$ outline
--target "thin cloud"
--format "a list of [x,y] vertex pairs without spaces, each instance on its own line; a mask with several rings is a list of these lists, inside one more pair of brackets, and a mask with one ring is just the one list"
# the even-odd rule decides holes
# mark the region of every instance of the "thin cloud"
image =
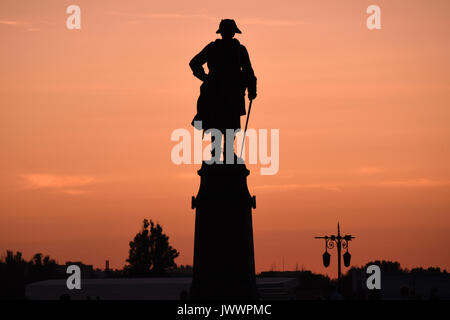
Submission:
[[241,18],[243,19],[239,19],[239,22],[243,24],[256,25],[263,25],[268,26],[283,27],[292,26],[296,25],[303,24],[301,21],[297,20],[288,20],[260,18]]
[[55,22],[44,20],[40,20],[39,23],[44,25],[51,26],[55,26],[56,24]]
[[61,190],[62,193],[70,195],[83,195],[89,193],[90,193],[90,191],[84,190],[79,190],[70,189],[66,190]]
[[28,190],[49,189],[58,191],[67,194],[75,195],[84,194],[89,191],[82,189],[93,184],[100,182],[101,180],[95,177],[89,176],[71,176],[63,175],[41,174],[21,174],[22,184],[22,189]]
[[[0,20],[0,25],[5,25],[10,26],[17,27],[21,29],[26,28],[26,31],[30,32],[34,32],[41,31],[41,28],[35,26],[29,22],[25,21],[11,20]],[[43,21],[41,21],[40,24],[49,25],[51,25],[51,22]]]
[[162,19],[171,19],[190,18],[207,18],[207,16],[200,15],[196,14],[188,14],[168,13],[144,13],[140,16],[146,17]]
[[364,167],[362,168],[358,168],[357,170],[359,174],[364,175],[373,175],[386,171],[385,169],[376,167]]
[[325,190],[330,191],[340,192],[341,190],[342,185],[336,184],[326,184],[318,183],[316,184],[292,184],[270,185],[261,185],[253,187],[252,188],[252,189],[261,190],[273,190],[282,191],[298,189],[321,189]]
[[8,20],[0,20],[0,24],[13,26],[24,25],[25,23],[20,21]]
[[[119,15],[136,18],[168,19],[200,19],[218,21],[223,18],[206,14],[194,14],[166,13],[129,13],[113,11],[110,11],[106,14],[115,15]],[[297,25],[304,23],[299,20],[276,19],[264,18],[257,17],[255,18],[239,18],[237,22],[241,24],[254,25],[259,25],[274,26],[283,27]]]
[[273,191],[284,191],[306,189],[317,189],[329,191],[340,192],[345,188],[353,188],[357,187],[364,188],[404,188],[421,188],[444,187],[450,186],[450,181],[440,180],[435,180],[424,178],[419,178],[415,179],[392,180],[364,183],[321,183],[299,184],[290,184],[268,185],[261,185],[252,187],[252,189],[264,191],[266,190]]
[[177,19],[192,18],[215,19],[215,17],[210,16],[203,14],[191,14],[169,13],[156,13],[134,12],[127,12],[110,11],[105,13],[109,15],[124,16],[134,18],[142,18],[165,19]]
[[422,188],[435,187],[448,186],[450,185],[450,181],[435,180],[424,178],[420,178],[416,179],[395,180],[385,181],[380,184],[380,185],[385,187],[404,188]]

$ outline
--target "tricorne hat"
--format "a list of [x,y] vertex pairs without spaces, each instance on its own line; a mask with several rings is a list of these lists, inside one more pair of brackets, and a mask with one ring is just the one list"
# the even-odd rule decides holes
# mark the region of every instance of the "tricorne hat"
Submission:
[[225,30],[231,30],[236,33],[240,34],[242,33],[237,26],[235,21],[232,19],[222,19],[220,23],[219,28],[216,32],[216,33],[220,33]]

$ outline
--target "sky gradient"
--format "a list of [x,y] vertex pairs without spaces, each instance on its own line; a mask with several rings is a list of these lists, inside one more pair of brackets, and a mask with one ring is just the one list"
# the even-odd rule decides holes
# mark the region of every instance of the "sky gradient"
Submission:
[[[113,267],[123,267],[128,253],[128,243],[139,229],[145,217],[161,223],[173,246],[180,251],[179,264],[192,264],[194,225],[194,212],[190,208],[190,199],[199,189],[198,165],[174,165],[170,159],[172,131],[178,128],[192,130],[190,122],[195,113],[200,82],[191,74],[188,61],[216,36],[215,32],[221,18],[234,18],[243,33],[237,37],[247,47],[258,81],[258,96],[254,103],[250,128],[280,129],[280,170],[275,176],[260,176],[259,165],[250,165],[249,190],[257,199],[257,209],[253,211],[256,270],[303,268],[336,276],[336,253],[332,252],[331,268],[325,269],[320,262],[325,244],[313,236],[335,233],[338,220],[342,231],[357,237],[350,245],[353,266],[377,259],[398,260],[404,267],[433,266],[450,269],[450,125],[450,42],[449,1],[363,1],[230,1],[219,3],[208,1],[46,1],[2,0],[0,4],[0,177],[0,251],[19,250],[28,258],[38,252],[49,254],[59,262],[79,260],[102,268],[107,258]],[[366,28],[366,9],[371,3],[381,6],[381,30],[371,31]],[[81,7],[81,30],[67,30],[65,9],[73,3]]]

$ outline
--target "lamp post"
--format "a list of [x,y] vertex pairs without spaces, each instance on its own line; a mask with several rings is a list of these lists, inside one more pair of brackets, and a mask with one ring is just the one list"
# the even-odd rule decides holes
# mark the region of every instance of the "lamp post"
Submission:
[[333,249],[336,244],[338,256],[338,290],[342,289],[341,288],[341,249],[347,249],[343,256],[345,268],[350,266],[351,256],[348,250],[349,241],[356,238],[350,235],[341,236],[339,222],[338,224],[338,231],[337,235],[325,236],[320,236],[314,238],[319,239],[325,239],[325,252],[323,255],[323,263],[325,267],[328,267],[330,263],[330,255],[326,249]]

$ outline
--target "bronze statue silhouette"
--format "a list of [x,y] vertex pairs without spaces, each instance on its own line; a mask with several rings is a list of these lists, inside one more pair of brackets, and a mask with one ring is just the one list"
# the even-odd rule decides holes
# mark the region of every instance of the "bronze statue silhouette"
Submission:
[[[238,40],[234,38],[236,33],[241,33],[234,20],[230,19],[223,19],[220,23],[219,28],[216,33],[221,33],[221,39],[217,39],[209,44],[191,60],[189,64],[195,76],[203,82],[200,88],[200,95],[197,102],[197,113],[192,122],[193,126],[195,121],[202,121],[202,129],[206,132],[210,129],[214,128],[225,134],[226,129],[241,129],[240,116],[246,115],[245,104],[245,92],[247,88],[249,101],[255,99],[257,95],[256,90],[256,78],[249,57],[247,50]],[[209,72],[206,73],[203,66],[206,62]],[[225,150],[229,149],[225,146]]]
[[[197,195],[192,198],[191,206],[196,212],[195,224],[193,277],[190,293],[190,299],[256,299],[258,295],[256,286],[252,220],[252,209],[256,209],[256,198],[250,194],[247,184],[247,177],[250,172],[243,163],[232,165],[211,165],[204,161],[198,173],[200,177],[200,185]],[[246,48],[233,38],[236,33],[241,33],[234,20],[226,19],[221,21],[217,33],[221,34],[222,38],[210,43],[190,61],[190,65],[195,76],[203,81],[197,105],[197,113],[193,121],[202,121],[202,127],[205,131],[216,129],[220,131],[220,140],[227,129],[240,130],[240,116],[245,115],[245,93],[247,89],[250,102],[256,97],[256,80]],[[233,146],[225,138],[224,159],[233,153]],[[210,73],[206,74],[203,66],[206,62]],[[216,150],[212,157],[220,156],[220,150]],[[216,149],[221,142],[216,141]]]

